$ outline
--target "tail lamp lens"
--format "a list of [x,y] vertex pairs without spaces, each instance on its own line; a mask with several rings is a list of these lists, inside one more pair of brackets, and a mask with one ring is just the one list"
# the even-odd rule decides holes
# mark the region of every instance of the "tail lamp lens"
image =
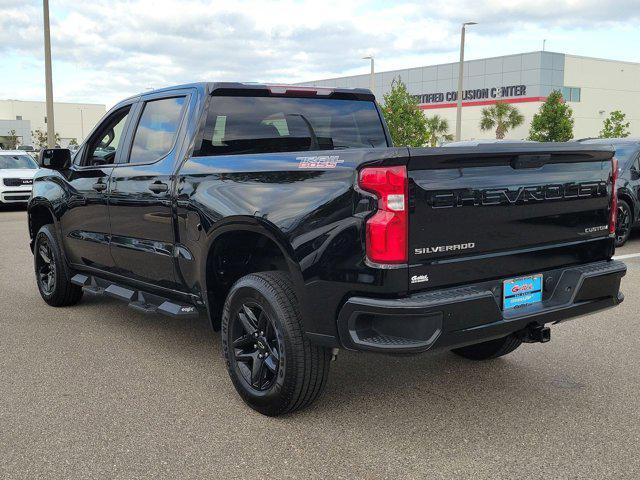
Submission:
[[406,263],[408,259],[408,249],[407,172],[405,166],[396,166],[392,167],[372,167],[361,170],[359,177],[359,186],[364,190],[375,194],[378,199],[378,211],[366,221],[366,244],[367,258],[372,262],[382,264],[397,264]]
[[610,213],[609,220],[609,233],[614,236],[616,232],[617,217],[618,211],[618,203],[617,184],[619,172],[619,167],[617,158],[613,157],[612,160],[612,192]]

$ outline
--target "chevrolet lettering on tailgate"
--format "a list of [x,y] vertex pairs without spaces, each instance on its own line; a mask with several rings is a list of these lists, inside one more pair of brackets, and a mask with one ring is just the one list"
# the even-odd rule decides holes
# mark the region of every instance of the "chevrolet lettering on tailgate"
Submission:
[[516,189],[502,188],[484,189],[480,190],[468,189],[452,191],[441,191],[433,194],[430,203],[433,208],[440,208],[470,206],[511,205],[532,202],[539,202],[565,200],[582,198],[607,196],[607,182],[586,182],[582,183],[547,185],[520,187]]

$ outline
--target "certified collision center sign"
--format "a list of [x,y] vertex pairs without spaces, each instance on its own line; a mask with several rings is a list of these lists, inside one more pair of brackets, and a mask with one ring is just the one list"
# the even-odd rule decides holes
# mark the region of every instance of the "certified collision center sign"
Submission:
[[[503,86],[487,88],[463,90],[463,101],[476,100],[488,100],[515,97],[521,97],[526,96],[527,89],[526,85],[512,85],[508,86]],[[442,92],[417,95],[418,100],[420,104],[433,104],[457,101],[457,91],[450,91],[446,92]]]

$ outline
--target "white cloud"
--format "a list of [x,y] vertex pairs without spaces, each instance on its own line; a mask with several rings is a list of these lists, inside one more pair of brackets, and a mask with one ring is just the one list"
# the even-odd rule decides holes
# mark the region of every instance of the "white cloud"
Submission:
[[[366,71],[367,65],[360,58],[370,52],[376,56],[379,68],[388,69],[439,61],[454,61],[457,53],[460,22],[470,20],[481,22],[470,34],[469,56],[487,56],[535,49],[542,36],[569,44],[565,32],[577,30],[598,32],[611,38],[611,31],[638,28],[640,0],[608,2],[589,0],[472,0],[418,2],[342,1],[242,0],[233,2],[124,0],[82,2],[59,0],[52,4],[52,40],[55,66],[55,93],[57,99],[100,101],[108,103],[149,88],[201,80],[227,80],[292,82]],[[11,59],[10,66],[23,62],[32,66],[42,61],[41,3],[0,0],[0,58]],[[0,97],[22,98],[43,92],[40,75],[21,73],[28,78],[0,79]]]

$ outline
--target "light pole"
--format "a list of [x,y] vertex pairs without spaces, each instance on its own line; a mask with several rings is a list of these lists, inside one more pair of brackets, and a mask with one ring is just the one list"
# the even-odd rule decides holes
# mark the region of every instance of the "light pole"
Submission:
[[456,125],[455,141],[461,141],[461,127],[462,105],[463,78],[464,72],[464,57],[465,37],[466,25],[476,25],[476,22],[467,22],[462,24],[461,33],[460,55],[459,72],[457,96]]
[[47,134],[47,144],[48,148],[55,148],[55,132],[54,119],[53,102],[52,79],[51,52],[50,36],[49,17],[49,5],[48,0],[43,0],[44,28],[45,69],[46,95]]
[[362,58],[365,59],[369,59],[370,61],[370,89],[375,96],[375,78],[374,61],[374,57],[372,56],[366,56]]

